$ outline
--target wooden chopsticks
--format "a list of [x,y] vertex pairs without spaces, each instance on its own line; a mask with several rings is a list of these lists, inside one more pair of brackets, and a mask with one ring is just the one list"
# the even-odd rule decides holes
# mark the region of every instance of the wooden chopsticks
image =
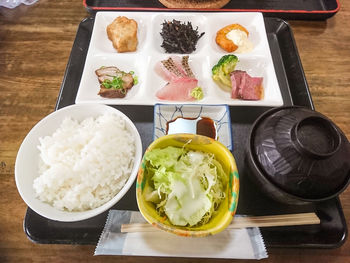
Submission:
[[[303,225],[320,224],[320,220],[315,213],[301,213],[297,214],[272,215],[268,216],[250,216],[234,217],[231,223],[227,228],[230,229],[242,228],[255,227],[267,227],[284,226]],[[133,223],[131,224],[122,224],[121,229],[121,233],[142,232],[151,232],[159,230],[150,224],[146,223]]]

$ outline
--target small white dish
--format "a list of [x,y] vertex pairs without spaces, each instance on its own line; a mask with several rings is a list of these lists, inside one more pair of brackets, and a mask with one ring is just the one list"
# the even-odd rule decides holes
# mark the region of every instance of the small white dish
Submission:
[[[85,104],[81,105],[73,105],[65,107],[50,114],[37,123],[26,136],[21,145],[18,152],[15,165],[15,179],[18,191],[26,204],[34,211],[40,215],[49,219],[64,222],[70,222],[84,220],[100,214],[115,205],[126,193],[132,185],[136,177],[139,166],[142,156],[142,145],[140,136],[134,124],[128,117],[118,110],[110,106],[97,104]],[[76,120],[81,121],[89,117],[97,117],[106,113],[110,113],[118,115],[124,119],[128,130],[132,133],[135,139],[135,159],[132,170],[129,178],[121,190],[110,200],[101,206],[95,209],[79,212],[60,211],[49,204],[43,202],[37,198],[33,186],[34,179],[39,176],[39,151],[38,146],[40,143],[38,138],[53,134],[61,124],[65,118],[70,117]]]
[[[100,12],[96,14],[94,26],[82,76],[75,103],[97,103],[113,105],[153,105],[157,103],[178,104],[226,104],[230,106],[271,106],[275,107],[283,105],[283,100],[277,79],[267,38],[263,15],[257,12],[229,12],[219,13],[203,12],[199,13],[191,12],[186,13],[172,12],[110,12]],[[241,54],[235,54],[239,59],[236,69],[245,71],[253,77],[263,77],[264,97],[258,101],[232,99],[230,92],[222,89],[211,78],[211,69],[223,55],[229,54],[221,49],[215,42],[215,38],[217,31],[226,26],[237,22],[242,25],[250,32],[249,37],[254,46],[252,52]],[[175,101],[161,100],[156,97],[156,92],[168,83],[156,73],[154,69],[157,63],[174,55],[178,56],[189,55],[189,65],[198,81],[198,85],[203,89],[204,99],[196,101]],[[198,41],[195,52],[188,54],[167,54],[161,46],[162,40],[160,34],[164,21],[171,21],[175,19],[183,23],[188,21],[192,23],[193,28],[198,28],[199,33],[205,33]],[[98,95],[100,85],[94,71],[102,66],[115,66],[126,72],[134,71],[139,83],[130,90],[125,98],[118,98],[114,99],[104,98]],[[133,52],[119,53],[113,48],[112,43],[107,37],[106,28],[117,16],[124,16],[134,19],[138,24],[138,45],[137,50]]]
[[[201,117],[209,118],[214,121],[216,128],[217,140],[227,147],[231,151],[233,150],[232,131],[231,124],[230,113],[228,105],[207,105],[185,104],[156,104],[154,108],[154,127],[153,140],[168,134],[168,125],[173,121],[178,118],[182,118],[197,119]],[[181,126],[177,127],[170,133],[196,133],[196,129],[193,129],[192,125]]]

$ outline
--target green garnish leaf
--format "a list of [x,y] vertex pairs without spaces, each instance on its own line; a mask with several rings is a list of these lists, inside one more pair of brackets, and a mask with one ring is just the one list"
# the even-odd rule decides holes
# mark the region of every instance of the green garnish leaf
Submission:
[[133,80],[134,78],[133,84],[136,85],[137,85],[139,81],[138,82],[138,78],[139,77],[135,76],[134,76]]
[[197,100],[199,100],[203,99],[204,95],[203,91],[201,87],[197,87],[193,89],[192,88],[190,95]]
[[107,79],[102,82],[102,85],[107,89],[116,89],[125,90],[125,88],[123,86],[123,80],[119,77],[113,77],[113,80],[111,80]]

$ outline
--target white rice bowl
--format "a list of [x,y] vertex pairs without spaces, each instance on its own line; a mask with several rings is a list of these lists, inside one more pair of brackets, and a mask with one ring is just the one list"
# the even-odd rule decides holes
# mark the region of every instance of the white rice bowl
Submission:
[[15,177],[18,190],[22,198],[30,208],[40,215],[53,220],[68,222],[83,220],[98,215],[115,205],[127,192],[136,178],[142,155],[142,147],[140,135],[132,122],[121,112],[109,106],[96,104],[71,105],[52,113],[35,125],[25,138],[18,152],[15,167]]

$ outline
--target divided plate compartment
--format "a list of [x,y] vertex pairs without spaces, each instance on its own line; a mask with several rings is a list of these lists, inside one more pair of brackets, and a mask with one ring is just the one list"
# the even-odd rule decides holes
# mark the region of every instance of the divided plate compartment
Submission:
[[[244,151],[246,144],[247,135],[254,120],[270,107],[230,106],[230,113],[234,146],[233,153],[235,157],[240,175],[240,194],[237,214],[265,215],[310,212],[314,212],[320,217],[321,225],[314,225],[260,228],[267,247],[288,247],[331,248],[342,246],[347,237],[347,228],[340,201],[336,198],[316,204],[303,206],[289,206],[278,203],[264,196],[245,174]],[[313,108],[313,106],[291,29],[287,23],[280,19],[272,18],[265,18],[266,31],[279,84],[285,105],[298,105]],[[29,239],[36,243],[65,244],[89,244],[96,245],[105,224],[108,212],[106,212],[88,220],[70,223],[57,222],[41,217],[28,207],[24,222],[24,230]],[[74,103],[85,61],[94,22],[94,18],[89,18],[81,21],[67,66],[56,107],[58,109]],[[144,151],[153,139],[153,122],[154,106],[117,105],[116,107],[127,115],[135,124],[140,133]],[[135,184],[113,209],[137,211]]]
[[[244,0],[232,0],[221,9],[198,9],[195,11],[204,11],[237,12],[260,12],[264,13],[264,16],[298,20],[325,20],[335,15],[339,11],[340,7],[339,0],[295,0],[291,1],[281,0]],[[175,11],[179,10],[184,11],[190,11],[186,9],[168,9],[157,0],[122,0],[118,1],[108,0],[83,0],[83,4],[88,11],[92,13],[103,10],[126,11]]]
[[[141,12],[98,12],[95,17],[95,21],[84,69],[75,103],[99,103],[115,105],[152,105],[156,103],[189,104],[218,104],[256,106],[283,106],[283,101],[277,80],[266,33],[263,17],[261,13],[219,13]],[[246,71],[251,77],[263,77],[264,96],[260,101],[232,99],[229,91],[225,91],[214,82],[211,77],[211,69],[219,60],[223,56],[229,54],[218,46],[215,41],[216,32],[222,28],[234,22],[243,25],[249,32],[249,39],[255,48],[250,52],[239,54],[234,53],[239,59],[235,69]],[[156,64],[173,56],[181,57],[185,55],[189,55],[189,65],[198,81],[198,85],[203,89],[204,99],[193,101],[177,101],[161,100],[157,98],[156,93],[168,83],[155,72]],[[205,33],[199,40],[193,53],[189,54],[169,54],[161,47],[162,41],[161,35],[162,25],[165,21],[172,21],[174,18],[182,23],[191,22],[194,29],[198,27],[199,34]],[[131,88],[124,98],[104,98],[97,94],[100,86],[95,70],[103,66],[115,66],[126,72],[133,71],[138,78],[138,84]],[[135,20],[138,25],[138,43],[137,50],[133,52],[118,53],[113,47],[112,42],[107,38],[106,28],[117,16],[124,16]]]

